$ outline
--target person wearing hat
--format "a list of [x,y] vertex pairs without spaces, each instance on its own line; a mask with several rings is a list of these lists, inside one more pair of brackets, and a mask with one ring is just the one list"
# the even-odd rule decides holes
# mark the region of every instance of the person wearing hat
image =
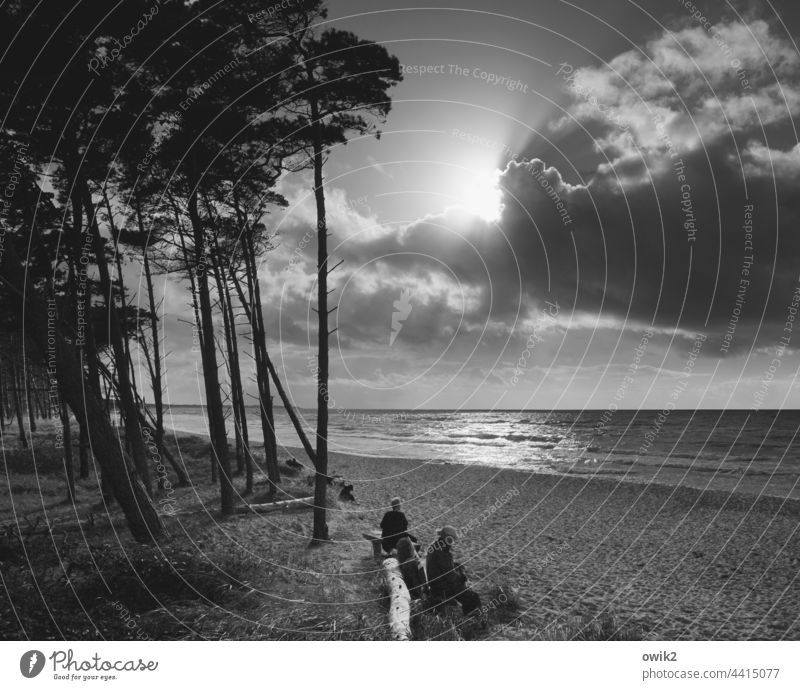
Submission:
[[382,547],[387,554],[391,553],[395,548],[400,539],[407,536],[413,543],[418,540],[407,533],[408,525],[408,521],[405,515],[401,510],[401,499],[395,496],[391,501],[391,510],[385,513],[380,524],[382,540]]
[[439,530],[437,538],[428,549],[426,557],[426,568],[429,590],[436,609],[453,600],[460,604],[465,615],[469,614],[481,606],[479,595],[467,586],[467,577],[464,567],[454,561],[452,552],[457,540],[457,530],[451,526],[445,526]]

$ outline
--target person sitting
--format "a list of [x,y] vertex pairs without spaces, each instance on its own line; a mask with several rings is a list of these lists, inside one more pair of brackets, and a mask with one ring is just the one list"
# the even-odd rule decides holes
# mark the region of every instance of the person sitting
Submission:
[[414,544],[409,537],[403,536],[397,543],[396,547],[398,560],[401,573],[410,595],[412,599],[418,599],[422,597],[423,590],[425,587],[425,575],[418,557],[416,549]]
[[382,535],[382,546],[385,552],[389,554],[394,550],[399,540],[404,536],[408,536],[412,542],[416,542],[415,538],[407,533],[408,525],[408,521],[405,515],[401,510],[401,501],[399,497],[394,497],[391,501],[391,510],[385,513],[380,524]]
[[354,488],[352,484],[343,483],[339,495],[339,500],[347,502],[355,502],[356,500],[353,494]]
[[467,586],[467,577],[464,567],[454,561],[452,551],[457,539],[457,531],[451,526],[445,526],[439,530],[437,538],[428,549],[426,556],[426,567],[429,591],[435,605],[434,610],[439,609],[449,601],[454,600],[460,604],[464,614],[468,615],[475,610],[481,608],[480,596]]

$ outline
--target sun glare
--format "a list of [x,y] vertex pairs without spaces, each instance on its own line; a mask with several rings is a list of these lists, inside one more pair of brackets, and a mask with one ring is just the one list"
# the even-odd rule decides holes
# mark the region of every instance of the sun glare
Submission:
[[467,184],[463,187],[457,205],[471,215],[477,216],[487,222],[494,222],[500,219],[503,206],[503,196],[499,184],[500,170],[495,170],[491,173],[475,173]]

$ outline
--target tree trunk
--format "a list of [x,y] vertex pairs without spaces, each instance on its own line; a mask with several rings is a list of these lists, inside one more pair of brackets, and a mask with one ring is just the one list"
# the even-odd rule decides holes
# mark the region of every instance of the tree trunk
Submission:
[[79,429],[79,476],[81,479],[85,479],[89,477],[89,464],[88,441],[88,435],[85,422],[86,421],[78,419]]
[[[81,305],[84,313],[84,330],[83,338],[77,337],[74,342],[78,367],[81,372],[85,372],[84,361],[88,362],[89,381],[91,390],[99,396],[100,388],[92,319],[85,318],[87,312],[87,298],[85,289],[88,281],[88,276],[82,288],[77,279],[77,274],[80,258],[82,219],[82,207],[78,190],[74,188],[70,199],[72,208],[73,223],[68,240],[71,252],[69,259],[69,289],[74,298],[72,302],[73,309],[72,318],[73,323],[77,329]],[[87,428],[87,421],[76,414],[76,419],[79,429],[79,477],[86,480],[89,476],[89,444]],[[91,307],[91,298],[88,303]]]
[[313,136],[314,191],[316,201],[318,253],[317,265],[318,273],[318,355],[317,378],[317,409],[315,502],[312,538],[313,542],[327,541],[329,537],[326,516],[326,498],[328,474],[328,408],[329,394],[328,390],[329,374],[327,280],[328,273],[327,230],[325,199],[323,184],[323,151],[321,127],[318,104],[315,99],[311,97],[310,102]]
[[[122,331],[125,360],[128,364],[129,372],[129,380],[134,400],[139,399],[134,364],[131,354],[130,335],[127,323],[127,312],[126,295],[119,244],[119,234],[116,228],[111,203],[104,186],[101,192],[107,208],[109,225],[114,243],[114,257],[117,275],[117,282],[119,293],[119,313],[123,315],[123,320],[124,327]],[[138,329],[138,316],[137,318],[137,331]]]
[[[180,487],[189,485],[189,479],[184,467],[177,462],[174,457],[165,444],[163,444],[157,448],[164,458],[165,457],[172,467],[176,474],[177,478],[177,482],[176,486]],[[151,431],[151,435],[155,438],[155,430],[154,426],[150,424],[142,413],[140,416],[140,424],[143,429],[147,429]]]
[[202,356],[207,410],[212,436],[211,443],[213,456],[219,466],[221,509],[224,516],[234,514],[234,497],[227,441],[214,338],[213,318],[210,294],[208,284],[206,248],[207,244],[203,226],[198,210],[198,196],[195,188],[189,198],[188,209],[193,231],[195,248],[195,272],[203,334],[202,347]]
[[63,391],[60,391],[61,397],[60,409],[62,425],[62,435],[64,455],[64,464],[67,483],[67,500],[71,503],[75,503],[75,490],[72,451],[71,430],[69,418],[69,410],[65,401]]
[[251,493],[253,488],[253,476],[252,459],[249,447],[249,439],[240,364],[235,318],[231,302],[230,291],[227,280],[228,276],[222,263],[219,244],[214,240],[218,258],[217,267],[217,281],[220,298],[220,305],[223,312],[226,331],[226,341],[228,350],[229,370],[231,385],[232,402],[236,427],[238,473],[246,472],[246,494]]
[[[77,417],[88,420],[90,440],[109,483],[126,517],[131,533],[137,541],[144,543],[156,541],[163,535],[162,523],[135,468],[120,448],[99,399],[94,393],[77,363],[77,354],[73,346],[60,332],[60,327],[54,331],[57,378],[64,394],[65,401]],[[47,306],[26,283],[26,273],[12,243],[7,243],[1,274],[19,295],[24,295],[23,314],[32,341],[44,360],[48,355],[48,339]]]
[[405,641],[409,639],[411,634],[410,623],[410,608],[411,596],[401,573],[398,560],[394,558],[388,558],[382,562],[386,589],[389,593],[389,606],[388,615],[390,632],[394,640]]
[[[316,458],[314,450],[306,434],[290,400],[284,389],[270,358],[267,352],[266,362],[269,373],[272,378],[283,404],[299,438],[313,466],[316,467]],[[245,310],[248,319],[252,324],[252,311],[235,276],[234,277],[234,284],[237,290],[241,303]]]
[[164,388],[161,375],[161,347],[159,342],[158,325],[158,314],[156,314],[156,304],[153,292],[153,277],[150,271],[150,261],[147,257],[147,251],[145,247],[144,256],[144,275],[147,286],[147,295],[150,308],[150,333],[153,345],[152,370],[150,385],[153,390],[153,403],[156,409],[156,418],[155,439],[157,448],[163,448],[164,444]]
[[212,265],[219,301],[219,307],[222,313],[225,342],[225,348],[224,359],[227,366],[230,400],[233,416],[237,469],[237,474],[242,474],[244,469],[241,428],[240,409],[238,405],[238,397],[237,382],[234,372],[234,358],[232,338],[232,327],[226,305],[224,300],[222,271],[219,246],[215,239],[215,259]]
[[164,534],[160,519],[136,470],[119,445],[101,404],[94,394],[81,395],[82,382],[70,346],[61,339],[57,345],[65,354],[56,353],[59,378],[63,383],[66,401],[76,414],[84,415],[91,420],[88,426],[89,439],[102,471],[102,477],[119,503],[127,519],[131,532],[136,540],[144,543],[158,540]]
[[249,233],[245,232],[242,244],[246,262],[246,275],[248,283],[248,291],[251,297],[251,330],[253,337],[254,353],[256,364],[259,395],[267,474],[270,482],[270,493],[274,493],[280,480],[280,474],[277,462],[277,447],[274,420],[274,413],[268,369],[266,365],[266,335],[264,326],[259,282],[253,240]]
[[129,364],[126,354],[120,321],[113,294],[113,289],[104,250],[105,244],[99,230],[95,209],[88,186],[83,178],[78,178],[83,203],[89,221],[88,227],[92,234],[94,251],[106,304],[110,323],[110,338],[115,360],[121,411],[124,418],[126,441],[130,446],[136,468],[148,493],[152,491],[147,453],[138,423],[138,411],[136,407],[129,375]]
[[[181,225],[180,218],[176,209],[174,213],[177,232],[183,255],[186,268],[190,283],[193,311],[195,319],[195,326],[201,354],[201,360],[205,351],[203,326],[197,297],[198,293],[198,289],[197,282],[193,267],[194,263],[190,258],[181,229]],[[212,483],[217,483],[217,462],[213,456],[211,459],[211,479]],[[214,420],[209,414],[209,430],[211,438],[215,438],[214,424]]]
[[238,396],[235,404],[238,404],[241,427],[240,427],[244,453],[244,463],[246,475],[246,493],[250,493],[253,488],[253,462],[250,450],[248,425],[240,363],[235,318],[228,282],[223,280],[224,298],[229,320],[232,325],[232,336],[234,375],[237,382]]
[[13,387],[12,391],[13,397],[14,408],[17,420],[19,432],[19,437],[22,448],[28,449],[28,442],[24,427],[22,408],[20,397],[19,382],[19,375],[17,361],[16,342],[12,341],[12,348],[11,359],[12,365],[11,376]]
[[270,374],[289,417],[313,466],[316,466],[316,458],[315,453],[302,427],[300,420],[295,411],[278,377],[273,364],[268,355],[267,360],[267,364]]
[[33,385],[31,389],[31,396],[34,404],[36,415],[41,419],[45,420],[51,418],[49,406],[45,404],[43,396],[44,386],[37,373],[33,376],[32,381]]
[[35,403],[31,389],[30,372],[30,363],[26,361],[27,359],[24,355],[24,349],[23,352],[23,370],[22,375],[25,386],[25,393],[30,432],[32,434],[36,431],[35,410]]
[[[160,340],[156,305],[147,247],[143,251],[144,268],[150,313],[150,322],[152,342],[152,370],[151,385],[153,392],[155,411],[155,439],[156,445],[163,454],[164,447],[164,435],[163,418],[164,414],[163,401],[163,382],[160,349]],[[140,232],[144,232],[144,225],[139,204],[137,201],[136,210],[138,223]],[[178,480],[180,484],[183,480],[179,473]]]

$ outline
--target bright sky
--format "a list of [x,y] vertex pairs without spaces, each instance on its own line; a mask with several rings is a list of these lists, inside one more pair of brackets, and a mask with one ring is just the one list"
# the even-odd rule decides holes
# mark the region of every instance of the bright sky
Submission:
[[[332,393],[340,408],[450,408],[797,407],[798,333],[790,320],[799,283],[796,181],[800,166],[795,119],[800,112],[800,55],[794,42],[800,25],[791,3],[697,4],[708,16],[694,17],[682,1],[493,2],[459,1],[459,9],[404,9],[396,2],[337,1],[331,15],[337,25],[385,44],[407,71],[380,139],[356,140],[332,152],[326,173],[333,256],[345,262],[334,275],[338,333],[331,339]],[[282,241],[260,266],[272,352],[298,405],[313,405],[314,384],[308,357],[314,355],[314,244],[302,238],[315,225],[309,178],[292,177],[281,187],[292,205],[273,217]],[[199,401],[184,287],[167,285],[165,309],[171,351],[168,384],[172,403]]]

